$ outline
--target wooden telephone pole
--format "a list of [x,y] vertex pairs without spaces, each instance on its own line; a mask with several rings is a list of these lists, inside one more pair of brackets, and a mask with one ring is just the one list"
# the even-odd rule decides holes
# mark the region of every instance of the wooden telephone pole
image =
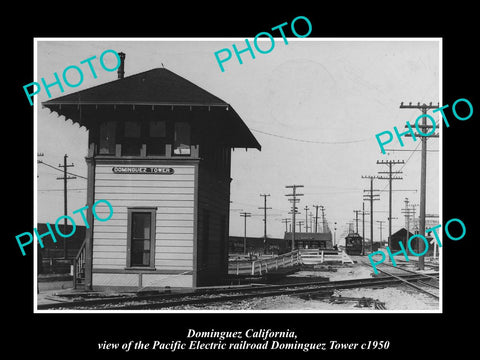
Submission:
[[263,218],[264,224],[264,239],[263,243],[264,253],[266,253],[267,245],[267,209],[271,209],[271,207],[267,207],[267,197],[271,196],[269,195],[271,194],[260,194],[260,196],[264,197],[264,206],[258,208],[264,210],[264,220]]
[[355,216],[356,230],[357,235],[358,233],[358,214],[362,211],[360,210],[352,210],[355,212]]
[[247,244],[246,235],[246,231],[247,225],[246,227],[247,221],[247,217],[251,217],[251,213],[247,212],[241,212],[240,215],[242,217],[244,217],[244,255],[248,254],[247,253]]
[[373,252],[374,251],[373,246],[373,223],[374,219],[373,214],[373,201],[378,200],[380,195],[378,194],[374,194],[374,191],[380,191],[378,190],[374,190],[373,187],[373,180],[378,177],[374,176],[362,176],[362,178],[365,178],[370,179],[370,189],[368,190],[363,190],[369,194],[364,194],[364,200],[369,200],[370,202],[370,224],[371,248],[371,252]]
[[303,196],[303,194],[298,194],[296,191],[297,188],[300,188],[304,186],[302,185],[289,185],[285,187],[287,188],[291,188],[293,193],[284,195],[292,198],[288,200],[292,202],[292,233],[291,248],[292,252],[295,248],[295,234],[296,218],[297,210],[296,203],[300,201],[300,200],[296,198],[299,196]]
[[388,243],[389,249],[391,246],[392,224],[392,180],[401,180],[402,178],[397,176],[393,176],[393,174],[401,174],[401,171],[392,171],[392,166],[396,164],[404,164],[404,160],[396,161],[395,160],[379,161],[377,159],[377,164],[384,164],[389,167],[389,171],[385,172],[379,172],[379,174],[388,174],[388,177],[380,176],[377,178],[380,179],[389,180],[389,219],[388,217],[389,225],[389,232]]
[[[63,233],[66,234],[67,232],[67,213],[68,209],[67,202],[67,181],[71,179],[76,179],[76,177],[74,176],[67,176],[67,168],[69,167],[73,167],[74,165],[73,164],[67,165],[67,154],[65,154],[64,157],[64,163],[63,165],[59,164],[59,167],[63,167],[64,169],[64,173],[63,177],[57,177],[57,180],[63,180],[64,182],[64,226]],[[64,259],[68,258],[68,254],[67,240],[66,242],[64,238],[63,240],[64,246]]]
[[[428,129],[432,129],[434,125],[427,125],[426,120],[428,110],[439,108],[439,105],[425,104],[420,104],[420,102],[413,106],[411,102],[407,106],[402,102],[400,106],[401,109],[417,109],[422,111],[422,123],[420,126],[422,134],[415,134],[421,137],[422,144],[421,153],[421,170],[420,193],[420,204],[419,227],[419,232],[423,237],[425,234],[426,188],[426,172],[427,150],[427,137],[438,137],[438,134],[433,134],[426,136],[425,135],[430,133],[425,131]],[[419,270],[424,270],[424,256],[419,256],[418,265]],[[424,252],[425,245],[422,241],[419,241],[419,253]],[[409,134],[405,135],[409,137]]]

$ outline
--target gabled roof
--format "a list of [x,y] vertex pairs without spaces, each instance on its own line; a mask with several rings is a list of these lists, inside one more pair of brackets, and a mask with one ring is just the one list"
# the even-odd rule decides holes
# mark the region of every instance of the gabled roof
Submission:
[[41,103],[47,107],[54,104],[118,104],[176,105],[183,105],[228,106],[224,101],[182,77],[164,68],[157,68],[116,80],[63,96]]
[[88,128],[89,120],[86,110],[95,109],[99,106],[122,106],[126,105],[139,106],[164,107],[186,106],[187,107],[218,108],[225,110],[221,116],[228,133],[229,141],[232,147],[256,148],[260,150],[261,146],[240,117],[228,103],[182,77],[164,68],[157,68],[116,80],[43,102],[42,106],[54,111],[79,124]]
[[[397,231],[390,236],[395,237],[405,237],[407,233],[407,229],[406,229],[402,227]],[[408,231],[408,236],[410,237],[414,235],[413,233],[409,232]]]

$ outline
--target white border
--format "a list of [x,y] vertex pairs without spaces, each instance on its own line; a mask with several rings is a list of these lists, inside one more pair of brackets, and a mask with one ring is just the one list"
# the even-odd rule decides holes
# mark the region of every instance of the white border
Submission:
[[[228,313],[237,314],[242,313],[265,314],[290,314],[294,313],[323,314],[363,314],[367,313],[380,314],[403,313],[430,313],[439,314],[443,313],[443,247],[438,249],[440,275],[439,280],[439,310],[433,310],[220,310],[103,310],[37,310],[37,291],[38,287],[37,276],[37,246],[33,246],[34,274],[33,285],[34,305],[33,313],[52,313],[57,314],[61,313],[76,314],[97,313],[146,314],[191,314]],[[75,38],[63,37],[40,37],[34,39],[34,79],[38,79],[37,66],[37,42],[42,41],[128,41],[134,42],[147,41],[153,42],[164,41],[245,41],[245,37],[179,38],[174,37],[166,38],[112,38],[82,37]],[[443,106],[443,90],[442,86],[443,76],[443,38],[439,37],[424,38],[384,37],[358,38],[353,37],[327,38],[316,37],[294,38],[287,37],[287,41],[319,41],[326,42],[335,41],[339,42],[358,41],[383,41],[387,42],[402,41],[439,41],[439,98],[440,106]],[[34,199],[34,229],[37,225],[37,121],[38,101],[34,101]],[[442,173],[443,169],[442,163],[443,155],[443,139],[441,135],[441,126],[439,126],[440,155],[439,162],[439,219],[441,224],[443,217],[443,199],[442,195],[443,185]],[[442,232],[438,233],[443,246]],[[274,37],[275,41],[284,40],[280,37]],[[260,41],[265,41],[270,39],[259,38]],[[440,116],[440,125],[443,121]]]

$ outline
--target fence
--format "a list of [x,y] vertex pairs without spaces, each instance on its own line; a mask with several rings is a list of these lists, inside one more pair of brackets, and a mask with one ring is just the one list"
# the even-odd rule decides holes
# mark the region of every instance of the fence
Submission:
[[348,262],[354,264],[353,260],[343,251],[327,251],[316,249],[301,249],[300,254],[301,262],[306,265],[311,265],[318,264],[326,262],[341,262],[342,264]]
[[229,274],[242,275],[261,275],[268,272],[273,269],[277,270],[277,269],[281,268],[290,267],[300,264],[300,256],[298,250],[274,257],[252,260],[244,260],[238,259],[229,261]]

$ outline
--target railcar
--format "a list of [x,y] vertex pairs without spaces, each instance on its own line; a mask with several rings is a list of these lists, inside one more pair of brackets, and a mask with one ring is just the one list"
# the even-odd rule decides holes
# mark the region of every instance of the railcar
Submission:
[[359,234],[355,233],[351,233],[346,236],[345,241],[346,253],[349,255],[361,255],[362,253],[362,247],[363,239]]

